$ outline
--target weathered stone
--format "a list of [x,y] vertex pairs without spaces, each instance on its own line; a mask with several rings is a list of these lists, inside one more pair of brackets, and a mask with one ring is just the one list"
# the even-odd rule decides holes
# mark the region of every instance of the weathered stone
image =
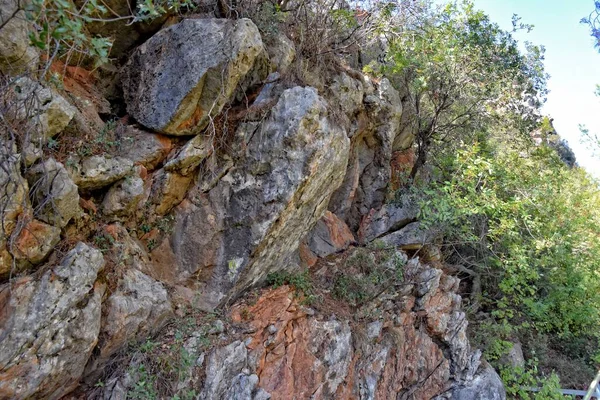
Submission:
[[431,243],[435,237],[435,233],[431,230],[425,229],[422,228],[420,222],[412,222],[401,229],[397,231],[382,237],[379,239],[385,246],[396,246],[406,250],[419,249],[425,245]]
[[37,165],[28,171],[27,177],[30,185],[33,189],[31,195],[33,199],[37,214],[37,218],[45,222],[62,228],[68,224],[70,220],[79,216],[82,212],[79,203],[80,198],[78,192],[78,188],[71,179],[67,171],[62,164],[51,158],[42,163]]
[[0,290],[0,302],[4,311],[0,323],[0,397],[13,399],[40,398],[57,399],[73,390],[82,374],[85,365],[97,341],[100,328],[100,303],[104,288],[94,284],[98,272],[104,265],[104,260],[100,252],[80,242],[67,255],[61,264],[46,272],[37,279],[33,277],[25,277],[5,285]]
[[11,87],[12,88],[11,95],[13,96],[18,108],[16,118],[21,119],[26,122],[32,133],[31,141],[36,145],[45,144],[48,138],[52,138],[62,131],[69,123],[75,114],[77,109],[55,91],[49,88],[43,86],[39,83],[27,77],[23,77],[16,80]]
[[13,257],[22,268],[26,268],[32,265],[37,265],[44,261],[60,240],[61,229],[36,220],[32,220],[18,230],[18,234],[14,241],[11,251]]
[[[400,121],[402,114],[402,106],[399,94],[392,86],[388,80],[384,78],[377,86],[375,92],[364,97],[364,110],[358,113],[352,129],[352,148],[344,182],[331,199],[329,209],[339,217],[343,219],[353,231],[357,230],[361,220],[372,209],[378,209],[383,205],[386,198],[391,175],[392,143],[400,128]],[[349,91],[351,86],[345,86]]]
[[40,56],[34,47],[30,46],[29,31],[29,25],[24,11],[18,9],[19,2],[16,0],[2,0],[0,3],[0,36],[0,71],[6,74],[14,76],[29,70],[35,70]]
[[346,224],[331,212],[327,211],[315,226],[308,236],[307,242],[310,249],[313,253],[322,258],[335,253],[345,250],[351,244],[355,243],[354,236]]
[[151,129],[165,134],[180,135],[198,134],[208,123],[210,118],[218,114],[235,93],[238,84],[245,81],[246,75],[252,75],[255,69],[266,62],[267,58],[258,29],[249,19],[232,20],[224,19],[187,19],[159,32],[137,49],[126,66],[123,81],[123,88],[128,111],[138,122]]
[[273,70],[281,73],[285,73],[293,62],[296,55],[294,43],[279,31],[278,34],[268,35],[265,39],[265,45]]
[[172,307],[167,295],[167,292],[163,285],[150,277],[135,269],[131,268],[127,270],[119,283],[118,290],[108,298],[106,306],[106,320],[101,330],[104,340],[99,345],[99,357],[95,362],[101,365],[112,355],[130,341],[144,339],[160,330],[172,315]]
[[165,170],[171,172],[177,172],[182,175],[188,175],[196,169],[200,163],[212,153],[212,144],[210,138],[202,135],[198,135],[190,140],[177,154],[174,158],[166,163],[164,167]]
[[358,234],[359,243],[368,243],[381,236],[389,232],[402,228],[415,220],[418,213],[418,209],[415,204],[408,202],[403,202],[402,204],[390,203],[384,205],[378,210],[371,210],[368,214],[364,216],[359,227]]
[[181,202],[185,197],[192,181],[192,177],[179,175],[180,174],[168,172],[163,169],[161,169],[154,175],[150,198],[155,207],[156,214],[161,215],[165,215]]
[[154,170],[168,155],[172,147],[171,140],[167,137],[143,131],[130,126],[128,126],[119,137],[120,144],[118,155],[130,160],[135,164],[142,165],[150,171]]
[[[394,192],[403,187],[407,186],[410,182],[410,174],[414,166],[416,159],[414,148],[410,148],[400,151],[396,151],[392,154],[391,167],[392,172],[390,186],[391,184],[391,191]],[[412,146],[412,140],[410,144]]]
[[199,398],[203,400],[218,399],[235,399],[231,397],[225,397],[226,392],[230,389],[230,384],[239,373],[246,365],[247,351],[246,347],[242,341],[236,341],[222,348],[217,349],[210,354],[207,365],[205,383]]
[[76,185],[82,190],[87,191],[100,189],[106,187],[123,178],[127,175],[132,172],[133,164],[131,160],[121,157],[110,157],[106,155],[98,155],[79,160],[72,158],[73,162],[67,164],[71,164],[69,171]]
[[127,177],[111,187],[105,196],[102,205],[103,213],[108,216],[117,217],[127,216],[133,213],[144,195],[144,181],[138,176],[135,173],[134,175]]
[[474,379],[466,385],[459,387],[453,390],[451,400],[506,400],[506,393],[501,379],[491,366],[487,365],[480,369]]
[[180,209],[170,242],[174,259],[176,281],[183,282],[196,275],[202,287],[200,298],[206,308],[212,308],[228,297],[236,296],[244,289],[261,280],[269,273],[285,266],[285,261],[298,247],[300,241],[325,211],[331,193],[340,184],[347,160],[349,143],[344,133],[328,121],[326,104],[314,89],[297,87],[285,91],[267,119],[258,128],[254,125],[241,125],[238,136],[247,139],[246,154],[237,167],[231,169],[208,194],[197,193]]

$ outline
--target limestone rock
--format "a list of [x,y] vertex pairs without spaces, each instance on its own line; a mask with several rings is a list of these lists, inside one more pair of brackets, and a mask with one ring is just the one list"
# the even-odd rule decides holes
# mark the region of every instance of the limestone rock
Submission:
[[49,88],[43,86],[39,83],[27,77],[23,77],[16,80],[12,86],[12,94],[18,108],[16,118],[25,120],[33,134],[31,139],[36,145],[45,144],[47,139],[55,136],[62,131],[69,123],[76,113],[77,109],[55,91]]
[[31,265],[37,265],[44,261],[60,240],[61,229],[36,220],[31,220],[25,226],[19,229],[17,237],[14,240],[14,245],[11,252],[15,260],[25,268]]
[[0,275],[3,275],[10,271],[10,264],[11,258],[9,254],[2,251],[6,245],[6,240],[13,232],[17,224],[18,218],[21,214],[30,212],[30,208],[28,196],[29,187],[27,182],[20,173],[21,156],[16,151],[16,147],[9,142],[0,143],[0,251]]
[[3,27],[0,30],[0,71],[6,74],[15,76],[28,70],[36,70],[39,55],[36,49],[30,46],[29,33],[29,25],[24,10],[18,11],[18,0],[2,0],[0,3],[0,25]]
[[167,295],[167,292],[163,285],[134,268],[126,270],[119,284],[117,291],[108,298],[106,306],[107,317],[101,331],[105,339],[99,346],[100,353],[98,363],[106,360],[129,341],[144,339],[160,330],[172,315],[172,307]]
[[199,166],[201,162],[211,154],[213,150],[210,138],[202,135],[198,135],[184,145],[174,158],[166,163],[164,169],[170,172],[177,172],[183,175],[189,175],[195,168]]
[[123,86],[128,112],[139,122],[148,128],[165,134],[178,135],[198,134],[208,124],[209,118],[218,114],[235,93],[237,86],[248,75],[265,63],[267,58],[258,29],[249,19],[232,20],[222,19],[187,19],[161,31],[148,40],[133,53],[124,71]]
[[236,399],[233,397],[225,397],[225,393],[230,389],[230,384],[237,376],[246,365],[247,351],[246,347],[242,341],[236,341],[222,348],[219,348],[212,352],[207,363],[207,373],[204,387],[199,398],[203,400],[218,399]]
[[274,70],[280,73],[284,73],[288,70],[296,55],[295,47],[292,41],[279,31],[277,34],[269,35],[265,38],[265,46],[269,56],[269,58]]
[[40,398],[57,399],[70,392],[77,384],[92,350],[96,344],[100,328],[100,304],[103,291],[102,287],[94,284],[98,272],[104,265],[104,260],[100,251],[79,242],[67,255],[60,264],[39,277],[25,277],[4,286],[0,289],[0,302],[3,306],[4,313],[1,321],[0,336],[0,397],[13,399]]
[[262,279],[269,273],[285,266],[285,261],[298,247],[301,240],[325,211],[330,195],[341,182],[348,155],[349,141],[343,132],[328,120],[326,103],[313,88],[295,87],[284,92],[266,120],[261,125],[247,124],[241,126],[237,136],[247,139],[245,157],[220,180],[209,193],[200,193],[194,189],[189,201],[179,211],[171,242],[176,281],[184,282],[193,275],[199,277],[201,300],[207,310]]
[[491,366],[488,365],[481,368],[473,380],[466,385],[453,390],[451,400],[506,400],[506,393],[501,379]]
[[355,243],[354,236],[346,224],[331,212],[327,211],[321,219],[317,223],[309,235],[307,241],[309,248],[313,253],[322,258],[346,249],[350,244]]
[[[353,231],[357,230],[363,216],[369,213],[371,209],[378,209],[383,205],[386,198],[391,175],[392,144],[400,128],[400,122],[403,110],[399,92],[393,88],[390,82],[384,78],[377,86],[373,94],[365,94],[363,102],[365,108],[354,118],[357,126],[352,129],[352,149],[344,182],[331,199],[329,209],[346,222]],[[352,85],[344,84],[350,97]],[[347,107],[352,104],[348,102]]]
[[151,191],[150,199],[155,206],[155,212],[159,215],[165,215],[181,202],[185,197],[192,180],[192,178],[175,173],[168,172],[161,168],[154,176]]
[[396,246],[405,250],[412,249],[419,249],[425,245],[431,243],[435,236],[435,232],[422,228],[420,222],[412,222],[401,229],[397,231],[384,236],[379,239],[385,246]]
[[384,205],[378,210],[372,210],[362,219],[358,232],[358,236],[360,243],[368,243],[381,236],[389,232],[397,230],[407,225],[416,219],[418,212],[416,205],[406,202],[403,204],[389,203]]
[[108,216],[115,217],[120,217],[127,216],[133,213],[144,195],[144,181],[138,176],[134,174],[120,181],[111,187],[105,196],[102,205],[103,213]]
[[73,165],[69,171],[75,183],[80,190],[87,191],[100,189],[106,187],[123,178],[133,170],[133,164],[131,160],[121,157],[110,157],[106,155],[96,155],[81,160],[77,160],[71,163]]
[[159,135],[147,132],[128,126],[119,138],[120,143],[118,155],[130,160],[135,164],[143,165],[148,170],[154,170],[168,155],[172,147],[169,138]]
[[34,189],[31,196],[36,208],[37,218],[45,222],[61,228],[67,225],[70,220],[79,216],[82,212],[79,203],[79,199],[78,188],[71,179],[67,171],[63,165],[52,158],[49,158],[44,162],[35,166],[29,171],[27,176],[30,186]]

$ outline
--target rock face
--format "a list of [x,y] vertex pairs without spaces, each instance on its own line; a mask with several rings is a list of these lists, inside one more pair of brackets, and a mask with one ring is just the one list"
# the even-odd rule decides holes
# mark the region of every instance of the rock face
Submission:
[[327,119],[327,103],[311,88],[295,87],[284,92],[266,120],[262,124],[250,123],[241,126],[238,135],[244,138],[246,151],[243,159],[233,168],[207,193],[192,192],[190,199],[178,213],[176,226],[169,242],[173,260],[168,264],[175,265],[173,280],[181,284],[194,275],[199,278],[202,305],[210,309],[264,278],[269,273],[285,267],[285,261],[298,247],[300,241],[325,211],[331,194],[341,183],[348,156],[349,142],[344,133]]
[[[392,144],[400,129],[400,122],[402,114],[402,106],[399,93],[395,90],[387,79],[382,79],[372,94],[365,93],[364,104],[355,118],[356,123],[352,137],[352,149],[344,181],[342,185],[332,198],[329,209],[345,221],[352,230],[356,231],[363,216],[369,213],[371,209],[378,209],[383,205],[386,198],[391,175]],[[340,87],[344,87],[349,93],[353,93],[352,86],[345,78],[337,83]],[[351,106],[347,103],[346,108]],[[349,101],[345,100],[342,104]]]
[[134,211],[144,194],[144,182],[138,175],[134,175],[127,177],[111,187],[105,196],[102,204],[103,212],[105,215],[113,217],[124,217],[130,215]]
[[97,341],[100,328],[100,305],[103,289],[100,285],[94,285],[98,271],[104,266],[104,260],[100,252],[80,242],[60,264],[38,277],[25,277],[4,286],[0,289],[0,301],[3,311],[0,322],[0,399],[25,399],[30,397],[57,399],[70,392],[79,381],[88,358]]
[[125,69],[123,86],[128,112],[143,125],[158,132],[174,135],[186,135],[199,133],[208,123],[210,117],[218,114],[235,93],[239,83],[253,84],[243,80],[248,75],[253,75],[257,69],[265,72],[257,73],[261,80],[267,76],[267,58],[258,29],[249,19],[232,20],[218,19],[187,19],[156,34],[135,51]]

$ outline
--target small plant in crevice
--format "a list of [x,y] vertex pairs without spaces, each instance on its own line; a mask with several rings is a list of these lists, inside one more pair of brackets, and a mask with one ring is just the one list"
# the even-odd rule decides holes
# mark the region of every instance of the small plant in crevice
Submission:
[[318,302],[319,298],[315,291],[314,286],[311,280],[309,270],[305,270],[297,273],[292,273],[285,271],[279,271],[269,274],[266,281],[267,285],[272,286],[276,288],[286,284],[292,286],[296,291],[298,293],[304,296],[302,303],[308,305]]
[[402,283],[404,279],[404,266],[407,261],[406,255],[393,248],[387,248],[381,243],[374,243],[372,248],[357,248],[345,261],[344,269],[335,275],[332,292],[335,298],[349,302],[351,305],[360,306],[374,299],[387,290]]

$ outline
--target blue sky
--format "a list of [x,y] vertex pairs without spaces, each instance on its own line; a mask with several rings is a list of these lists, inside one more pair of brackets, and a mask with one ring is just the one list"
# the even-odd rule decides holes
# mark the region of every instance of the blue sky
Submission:
[[520,33],[515,37],[521,41],[526,41],[546,46],[546,70],[551,76],[548,86],[550,91],[547,102],[544,107],[544,112],[554,118],[554,125],[560,136],[567,140],[576,154],[578,163],[594,175],[600,177],[600,160],[594,159],[588,149],[580,143],[579,124],[584,124],[593,131],[600,133],[600,99],[594,95],[596,84],[600,84],[600,53],[595,49],[587,27],[578,22],[594,9],[594,1],[590,0],[474,0],[476,7],[486,12],[492,20],[505,29],[511,29],[511,16],[516,13],[522,18],[522,22],[535,25],[534,29],[529,33]]

